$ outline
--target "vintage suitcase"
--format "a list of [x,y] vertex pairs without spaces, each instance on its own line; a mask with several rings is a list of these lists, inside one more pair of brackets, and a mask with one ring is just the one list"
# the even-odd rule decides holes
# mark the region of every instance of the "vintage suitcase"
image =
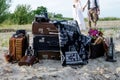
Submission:
[[33,49],[36,51],[44,50],[53,51],[59,51],[60,50],[59,41],[59,40],[58,36],[54,35],[34,35],[33,40]]
[[61,55],[60,57],[60,51],[38,51],[37,53],[38,55],[38,59],[47,59],[60,60],[61,58],[60,59]]
[[25,54],[25,49],[26,51],[28,44],[27,46],[27,41],[25,41],[25,36],[16,38],[15,37],[11,37],[9,41],[9,52],[13,59],[14,60],[19,61]]
[[32,34],[36,35],[36,34],[49,35],[47,34],[51,35],[54,34],[58,34],[58,30],[56,26],[54,24],[47,22],[43,22],[39,23],[37,22],[33,22],[32,27]]
[[35,64],[37,60],[35,56],[23,56],[19,62],[18,63],[19,66],[25,65],[29,66],[34,64],[34,62]]

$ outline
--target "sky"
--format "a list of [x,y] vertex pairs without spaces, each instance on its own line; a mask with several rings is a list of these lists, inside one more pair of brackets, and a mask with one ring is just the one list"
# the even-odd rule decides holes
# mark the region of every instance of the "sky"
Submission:
[[[72,17],[70,18],[74,17],[72,15],[72,10],[73,0],[12,0],[10,10],[12,12],[14,12],[15,9],[18,4],[25,4],[30,5],[32,10],[37,9],[37,7],[43,6],[46,7],[48,12],[59,13],[63,15],[65,17]],[[120,19],[120,0],[99,0],[100,4],[100,17],[119,17]],[[83,13],[84,17],[87,17],[87,7],[86,9]],[[82,7],[86,2],[87,0],[81,0]]]

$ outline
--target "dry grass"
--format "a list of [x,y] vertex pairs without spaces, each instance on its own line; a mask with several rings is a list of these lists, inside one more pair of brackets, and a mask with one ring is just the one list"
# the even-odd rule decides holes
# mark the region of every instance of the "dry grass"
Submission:
[[12,29],[16,30],[21,29],[31,30],[32,28],[32,24],[28,24],[26,25],[0,25],[0,29]]
[[13,32],[11,33],[0,33],[0,46],[3,47],[8,47],[9,43],[9,38],[12,36]]
[[[97,27],[102,28],[120,28],[120,20],[116,21],[98,21]],[[32,24],[28,24],[26,25],[0,25],[0,29],[16,29],[14,30],[22,29],[31,30],[32,28]],[[88,22],[86,22],[86,26],[88,27]]]
[[[97,27],[102,28],[120,28],[120,20],[116,20],[118,21],[98,21],[97,26]],[[88,22],[86,22],[87,27],[88,26]]]

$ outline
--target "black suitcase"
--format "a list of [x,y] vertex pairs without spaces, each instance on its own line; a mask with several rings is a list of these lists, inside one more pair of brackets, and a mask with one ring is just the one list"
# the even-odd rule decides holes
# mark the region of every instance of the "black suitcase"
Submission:
[[60,49],[59,43],[59,39],[58,36],[54,35],[35,35],[33,39],[33,49],[36,51],[46,50],[51,51],[59,51]]

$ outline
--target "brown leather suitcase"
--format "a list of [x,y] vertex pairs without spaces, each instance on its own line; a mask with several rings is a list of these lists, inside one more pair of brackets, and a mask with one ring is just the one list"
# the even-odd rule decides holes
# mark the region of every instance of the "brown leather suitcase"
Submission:
[[34,56],[23,56],[23,57],[18,63],[19,66],[25,65],[29,66],[34,64],[37,60],[38,59]]
[[19,38],[12,37],[10,38],[9,43],[9,51],[10,55],[12,58],[12,60],[18,61],[25,55],[25,51],[27,47],[26,46],[27,42],[25,40],[25,36],[21,37],[17,37]]
[[47,59],[60,60],[60,56],[61,58],[60,53],[61,52],[51,51],[41,51],[37,52],[38,54],[38,59]]
[[32,27],[32,34],[36,34],[49,35],[58,34],[58,30],[56,26],[54,24],[47,22],[43,22],[39,23],[37,22],[33,22]]

